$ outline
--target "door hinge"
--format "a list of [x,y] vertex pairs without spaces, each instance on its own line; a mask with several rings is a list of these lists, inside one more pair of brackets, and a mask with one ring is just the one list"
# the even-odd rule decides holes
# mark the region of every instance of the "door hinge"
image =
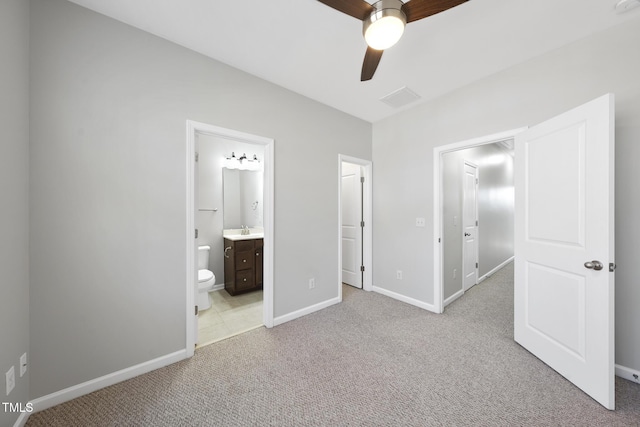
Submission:
[[195,237],[197,240],[198,236],[198,229],[195,229]]
[[475,183],[478,184],[479,184],[479,180],[480,179],[476,178]]
[[197,152],[195,152],[195,162],[198,162],[199,160],[199,153]]
[[360,225],[363,229],[365,226],[365,222],[363,221],[361,221]]
[[476,226],[480,225],[478,224],[478,220],[476,220],[475,223]]
[[476,268],[479,268],[479,264],[477,262],[475,265]]
[[195,309],[195,315],[197,316],[199,312],[198,307],[196,304]]
[[609,272],[614,272],[616,268],[617,267],[615,263],[609,263]]
[[438,238],[438,243],[441,243],[441,238]]
[[364,272],[365,270],[365,266],[361,266],[360,269],[361,272]]

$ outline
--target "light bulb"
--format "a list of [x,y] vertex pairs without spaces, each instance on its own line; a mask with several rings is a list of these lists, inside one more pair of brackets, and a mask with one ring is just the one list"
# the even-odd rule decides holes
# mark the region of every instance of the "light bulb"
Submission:
[[363,21],[363,33],[365,40],[370,47],[377,50],[384,50],[394,45],[400,39],[403,34],[406,23],[406,16],[402,9],[403,3],[399,0],[380,0],[372,5],[373,11],[368,18]]
[[367,43],[371,48],[378,50],[383,50],[389,48],[399,41],[404,31],[405,23],[399,18],[395,16],[385,16],[372,22],[366,28],[364,36]]

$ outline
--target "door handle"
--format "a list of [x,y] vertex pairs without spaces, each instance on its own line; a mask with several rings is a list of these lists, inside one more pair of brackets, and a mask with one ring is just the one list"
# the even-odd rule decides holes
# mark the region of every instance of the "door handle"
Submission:
[[600,262],[596,260],[594,260],[589,262],[589,261],[584,263],[584,266],[588,269],[592,269],[598,271],[603,269],[603,264]]
[[467,237],[471,236],[471,234],[466,232],[465,231],[464,236]]

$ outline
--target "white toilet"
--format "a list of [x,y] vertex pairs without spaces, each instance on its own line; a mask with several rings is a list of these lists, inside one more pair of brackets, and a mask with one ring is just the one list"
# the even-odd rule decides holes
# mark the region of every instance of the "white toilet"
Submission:
[[199,311],[205,310],[211,308],[211,299],[209,293],[215,284],[215,276],[212,271],[208,270],[210,246],[198,246],[198,288],[197,303]]

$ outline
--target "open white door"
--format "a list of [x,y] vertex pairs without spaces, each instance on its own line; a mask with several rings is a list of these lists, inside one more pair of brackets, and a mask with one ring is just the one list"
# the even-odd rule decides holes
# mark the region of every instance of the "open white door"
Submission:
[[463,288],[466,293],[472,286],[476,285],[478,280],[478,243],[477,239],[478,231],[478,212],[477,201],[478,171],[476,166],[466,161],[464,164],[463,187],[463,281]]
[[614,96],[606,95],[536,126],[516,136],[515,161],[515,268],[514,329],[516,341],[608,409],[615,409],[614,330]]
[[363,263],[362,255],[363,253],[363,232],[362,227],[363,213],[361,171],[360,165],[342,162],[341,192],[342,268],[342,282],[361,289],[363,285],[363,274],[361,270]]

